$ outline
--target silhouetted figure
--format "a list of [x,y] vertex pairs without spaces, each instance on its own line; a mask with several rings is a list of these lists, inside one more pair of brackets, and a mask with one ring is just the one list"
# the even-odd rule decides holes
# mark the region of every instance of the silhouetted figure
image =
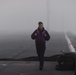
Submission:
[[43,23],[41,22],[38,23],[38,28],[35,30],[31,36],[32,39],[35,40],[36,45],[36,49],[38,56],[40,64],[39,69],[42,70],[44,63],[44,55],[46,47],[46,40],[47,42],[50,38],[50,35],[49,34],[45,29],[43,26]]

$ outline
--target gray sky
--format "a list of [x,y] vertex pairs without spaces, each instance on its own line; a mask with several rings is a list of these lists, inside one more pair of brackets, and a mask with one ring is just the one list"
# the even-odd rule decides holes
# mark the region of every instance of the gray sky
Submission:
[[[0,0],[0,32],[5,33],[23,32],[26,31],[33,31],[37,28],[37,24],[40,20],[41,21],[44,23],[45,28],[47,28],[47,0],[6,0],[8,1],[4,0]],[[75,26],[76,22],[76,9],[75,11],[76,4],[76,0],[49,0],[49,11],[50,25],[49,29],[53,31],[61,31],[65,30],[68,31],[68,30],[73,32],[75,33],[76,31],[76,27],[75,29],[76,25]]]
[[60,30],[58,31],[62,30],[67,31],[71,31],[75,33],[76,33],[76,9],[75,11],[76,5],[76,0],[50,0],[51,5],[50,6],[50,20],[51,28],[54,30]]

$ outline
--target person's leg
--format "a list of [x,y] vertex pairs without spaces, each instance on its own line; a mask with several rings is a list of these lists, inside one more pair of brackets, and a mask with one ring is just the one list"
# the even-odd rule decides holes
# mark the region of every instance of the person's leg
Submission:
[[44,63],[44,58],[45,48],[46,50],[45,44],[40,44],[42,45],[36,44],[36,49],[39,60],[40,66],[39,64],[40,70],[42,70]]
[[[41,50],[40,50],[41,49],[39,44],[36,44],[36,51],[38,56],[38,59],[39,59],[39,64],[40,64],[40,58],[42,58],[40,57],[40,52]],[[40,65],[39,66],[40,66]]]
[[44,62],[44,57],[45,49],[45,45],[42,45],[40,52],[40,64],[41,70],[43,68]]
[[45,51],[45,47],[44,45],[41,49],[40,54],[40,61],[42,67],[44,64],[44,55]]
[[37,51],[38,58],[39,60],[39,64],[40,62],[40,57],[41,59],[40,54],[40,49],[39,48],[35,51]]

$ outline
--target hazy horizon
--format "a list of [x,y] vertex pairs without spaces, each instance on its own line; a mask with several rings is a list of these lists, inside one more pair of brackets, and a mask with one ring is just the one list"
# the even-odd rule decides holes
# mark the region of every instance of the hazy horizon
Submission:
[[50,20],[49,24],[51,25],[47,25],[48,23],[48,17],[47,13],[48,15],[47,8],[48,10],[47,5],[47,0],[30,0],[32,1],[28,0],[6,0],[8,1],[4,0],[1,0],[0,3],[0,34],[6,34],[10,33],[9,34],[13,33],[32,32],[39,26],[37,25],[39,21],[42,21],[44,23],[44,27],[47,29],[49,28],[50,31],[54,31],[61,32],[66,31],[64,32],[68,31],[72,32],[76,34],[76,27],[75,29],[76,25],[75,27],[76,21],[75,21],[76,19],[76,11],[75,9],[76,5],[76,1],[74,0],[48,0],[49,2],[49,22]]

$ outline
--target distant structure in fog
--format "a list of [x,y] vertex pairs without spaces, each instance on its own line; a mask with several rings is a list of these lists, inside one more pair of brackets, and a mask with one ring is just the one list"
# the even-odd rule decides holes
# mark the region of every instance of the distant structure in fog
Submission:
[[49,32],[50,28],[49,30],[50,26],[50,14],[49,10],[50,6],[49,7],[50,0],[47,0],[47,29]]

